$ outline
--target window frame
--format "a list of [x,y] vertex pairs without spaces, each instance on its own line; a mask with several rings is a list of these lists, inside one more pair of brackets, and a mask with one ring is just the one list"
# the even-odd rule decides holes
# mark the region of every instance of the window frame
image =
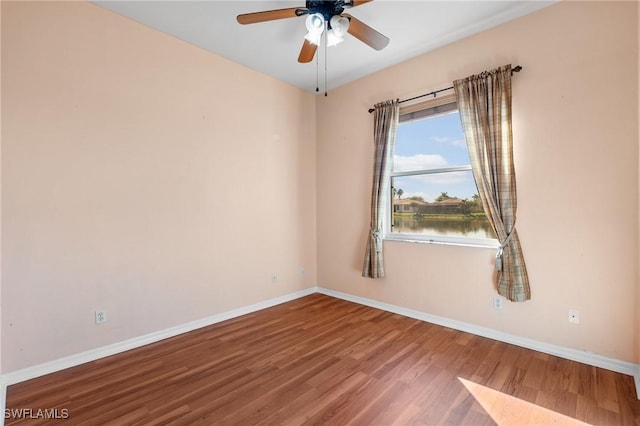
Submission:
[[[472,166],[468,164],[435,169],[417,170],[398,172],[391,171],[388,183],[390,190],[387,195],[384,223],[384,241],[400,241],[407,242],[466,246],[494,248],[500,247],[497,239],[480,238],[409,233],[392,232],[392,226],[394,210],[393,203],[393,186],[394,178],[401,177],[465,171],[472,171]],[[458,111],[457,103],[454,94],[414,104],[400,108],[399,126],[404,122],[419,120],[449,112]]]

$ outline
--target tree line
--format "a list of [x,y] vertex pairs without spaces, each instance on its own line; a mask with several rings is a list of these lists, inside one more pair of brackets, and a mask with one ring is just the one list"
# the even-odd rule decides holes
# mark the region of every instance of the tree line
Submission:
[[[439,196],[435,198],[434,203],[440,203],[447,200],[459,200],[458,205],[439,206],[425,201],[423,197],[419,196],[412,196],[405,199],[418,201],[415,207],[418,213],[426,214],[431,213],[458,213],[463,214],[482,213],[484,212],[481,200],[478,194],[473,194],[471,198],[466,198],[462,199],[458,197],[451,196],[446,192],[441,192]],[[394,197],[401,199],[405,192],[400,188],[393,188]]]

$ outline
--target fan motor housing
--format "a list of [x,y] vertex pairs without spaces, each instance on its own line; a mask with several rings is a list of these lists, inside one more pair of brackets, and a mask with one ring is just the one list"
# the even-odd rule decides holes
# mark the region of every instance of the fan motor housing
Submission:
[[309,11],[310,14],[319,13],[323,15],[324,19],[328,22],[333,16],[342,14],[344,10],[344,0],[333,1],[311,0],[306,0],[306,7]]

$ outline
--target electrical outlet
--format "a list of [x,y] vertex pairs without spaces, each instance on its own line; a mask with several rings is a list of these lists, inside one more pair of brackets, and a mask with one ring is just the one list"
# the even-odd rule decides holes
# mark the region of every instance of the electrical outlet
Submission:
[[302,266],[299,270],[299,274],[302,278],[305,274],[305,270]]
[[278,282],[278,275],[276,273],[272,273],[271,276],[271,282],[274,284]]
[[568,311],[568,319],[569,323],[575,324],[577,325],[580,323],[579,312],[578,310],[574,310],[572,309]]
[[499,296],[494,296],[493,301],[493,306],[495,310],[502,310],[503,308],[503,299]]
[[104,323],[107,321],[107,316],[105,311],[95,311],[95,323],[96,325]]

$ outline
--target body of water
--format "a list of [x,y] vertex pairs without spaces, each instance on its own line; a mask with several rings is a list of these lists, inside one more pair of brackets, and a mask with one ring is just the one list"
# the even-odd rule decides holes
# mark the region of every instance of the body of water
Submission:
[[397,233],[414,233],[430,235],[436,235],[452,237],[483,238],[493,239],[496,238],[492,228],[487,219],[475,217],[463,220],[458,219],[450,220],[439,218],[435,219],[431,218],[394,218],[392,232]]

